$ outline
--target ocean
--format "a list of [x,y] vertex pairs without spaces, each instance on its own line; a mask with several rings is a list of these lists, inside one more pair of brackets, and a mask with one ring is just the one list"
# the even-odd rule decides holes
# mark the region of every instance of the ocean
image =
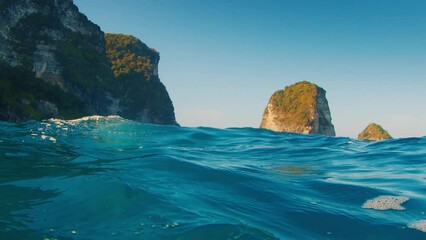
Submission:
[[426,137],[396,139],[376,142],[362,141],[344,137],[332,137],[275,132],[263,129],[247,128],[218,129],[201,127],[195,128],[143,124],[116,117],[98,117],[94,116],[71,121],[56,120],[32,121],[21,123],[0,122],[0,239],[38,239],[42,240],[65,239],[248,239],[426,239]]

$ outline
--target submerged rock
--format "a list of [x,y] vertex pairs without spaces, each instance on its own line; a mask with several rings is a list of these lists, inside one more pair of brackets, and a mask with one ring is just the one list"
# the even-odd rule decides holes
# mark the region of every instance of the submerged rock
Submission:
[[363,140],[379,140],[392,139],[391,135],[379,125],[375,123],[371,123],[358,135],[358,139]]
[[363,204],[362,208],[372,209],[377,210],[404,210],[406,209],[400,205],[410,199],[408,197],[400,196],[392,196],[382,195],[384,196],[380,196],[373,199],[368,200]]
[[326,91],[314,84],[306,81],[303,81],[287,87],[283,90],[276,91],[270,98],[267,106],[264,111],[260,128],[263,128],[283,132],[292,132],[308,134],[318,134],[330,136],[335,136],[335,132],[333,124],[331,122],[331,115],[326,96]]
[[418,221],[414,223],[409,225],[408,227],[414,229],[424,232],[426,232],[426,220],[421,220],[419,221]]

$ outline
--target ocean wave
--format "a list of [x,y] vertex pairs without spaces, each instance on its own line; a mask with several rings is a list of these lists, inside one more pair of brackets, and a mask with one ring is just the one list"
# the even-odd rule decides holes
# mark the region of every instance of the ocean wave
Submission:
[[[244,128],[217,129],[211,128],[192,128],[144,124],[112,116],[107,117],[94,116],[68,121],[56,119],[23,123],[0,123],[0,202],[0,239],[7,239],[392,239],[421,239],[425,237],[424,220],[426,205],[426,138],[397,139],[379,142],[368,142],[347,138],[272,132],[264,129]],[[405,211],[375,211],[375,209],[397,209]]]
[[[49,119],[48,121],[54,122],[57,123],[67,123],[71,124],[84,122],[91,121],[106,121],[117,120],[121,120],[125,119],[117,115],[102,116],[98,115],[93,115],[91,116],[87,116],[76,119],[66,120],[54,118]],[[130,121],[129,119],[128,121]]]

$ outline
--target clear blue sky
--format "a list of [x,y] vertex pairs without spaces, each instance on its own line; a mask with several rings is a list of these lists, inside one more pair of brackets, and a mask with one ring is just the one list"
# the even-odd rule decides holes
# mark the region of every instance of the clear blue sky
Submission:
[[73,0],[79,9],[106,32],[116,32],[134,35],[151,47],[159,51],[161,56],[159,72],[161,80],[166,86],[174,104],[177,121],[184,126],[239,127],[258,127],[265,107],[270,96],[274,91],[299,81],[306,80],[316,83],[326,90],[337,135],[354,137],[371,122],[378,122],[395,137],[422,136],[426,134],[426,1],[418,0],[297,0],[291,1],[251,0]]

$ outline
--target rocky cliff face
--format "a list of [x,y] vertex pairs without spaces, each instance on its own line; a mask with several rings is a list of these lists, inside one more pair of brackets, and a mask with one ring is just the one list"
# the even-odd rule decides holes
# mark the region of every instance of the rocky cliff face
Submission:
[[[158,74],[159,53],[145,44],[135,37],[129,35],[105,33],[107,52],[107,56],[111,64],[115,77],[120,84],[116,89],[117,94],[122,96],[118,103],[121,107],[120,114],[126,118],[140,121],[161,124],[177,124],[175,118],[172,102],[165,87],[160,81]],[[125,86],[124,88],[119,86]]]
[[[71,0],[1,0],[0,5],[0,69],[0,120],[17,120],[36,119],[52,117],[72,118],[95,114],[102,115],[118,114],[130,119],[153,123],[166,124],[175,124],[173,108],[169,100],[166,112],[162,112],[163,118],[155,117],[150,118],[152,110],[156,105],[151,103],[158,99],[134,99],[118,90],[136,86],[126,86],[126,81],[119,81],[111,68],[110,59],[107,58],[104,34],[98,26],[91,22],[82,14],[78,10]],[[147,85],[138,87],[154,92],[158,90]],[[138,103],[131,106],[120,103],[133,101]],[[142,111],[146,114],[145,118],[137,117]],[[158,66],[158,58],[152,65]]]
[[300,82],[287,87],[283,90],[276,91],[271,97],[263,114],[262,121],[260,127],[263,128],[283,132],[292,132],[308,134],[318,134],[331,136],[335,136],[335,132],[333,124],[331,122],[331,115],[326,96],[325,90],[314,84],[304,81],[306,82]]
[[379,125],[375,123],[371,123],[358,135],[358,139],[363,140],[374,140],[376,141],[381,140],[392,139],[391,135]]
[[[0,61],[8,64],[13,67],[18,66],[22,66],[36,73],[36,76],[58,85],[63,89],[67,89],[66,83],[63,75],[69,66],[64,66],[68,59],[74,57],[69,55],[67,51],[71,51],[75,50],[76,54],[85,52],[99,56],[104,55],[105,51],[103,34],[99,27],[91,22],[83,15],[78,10],[71,0],[25,0],[21,1],[3,0],[0,13],[2,18],[0,25]],[[105,64],[104,71],[107,67],[105,57],[101,63]]]

